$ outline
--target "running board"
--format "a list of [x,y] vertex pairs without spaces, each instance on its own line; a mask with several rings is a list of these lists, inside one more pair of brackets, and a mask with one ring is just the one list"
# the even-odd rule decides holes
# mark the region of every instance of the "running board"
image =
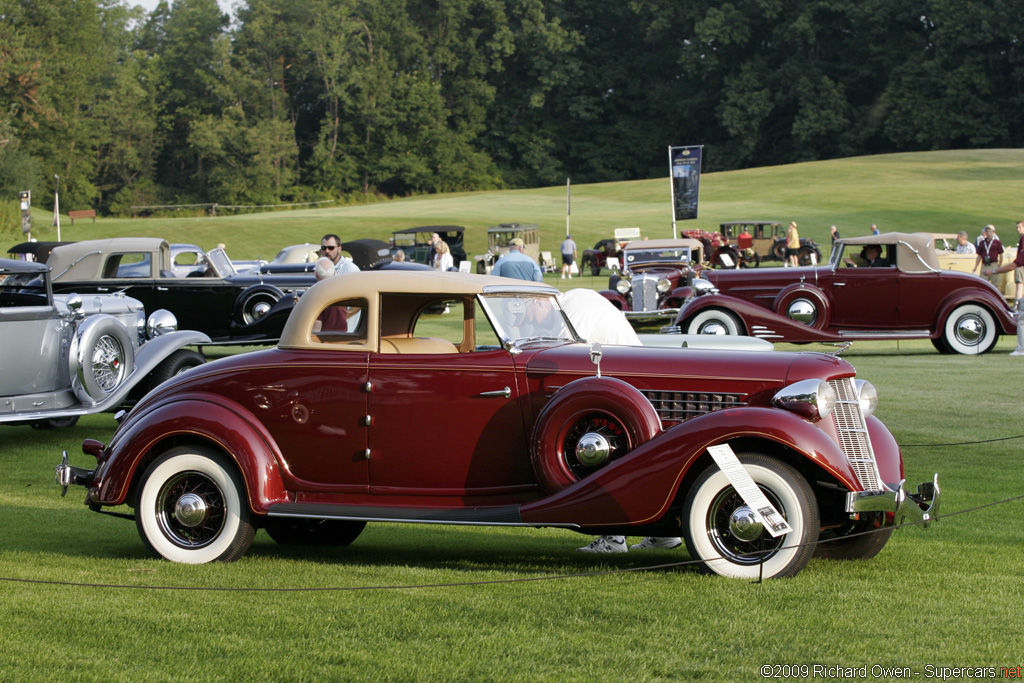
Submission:
[[[271,506],[268,511],[269,517],[279,517],[413,523],[500,526],[520,526],[535,527],[540,525],[522,522],[519,505],[475,508],[428,508],[363,506],[309,503],[282,503]],[[545,524],[540,526],[578,528],[579,524]]]
[[882,331],[848,330],[840,330],[836,333],[842,337],[856,336],[862,339],[873,337],[885,339],[911,338],[914,339],[926,339],[931,337],[931,332],[926,329],[922,330]]

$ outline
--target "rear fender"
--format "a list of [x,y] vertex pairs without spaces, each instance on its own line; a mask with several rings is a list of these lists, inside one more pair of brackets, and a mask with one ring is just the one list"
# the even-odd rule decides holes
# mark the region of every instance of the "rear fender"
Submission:
[[708,447],[741,439],[760,439],[781,445],[820,470],[826,472],[852,492],[862,489],[839,446],[818,426],[787,411],[767,408],[738,408],[713,412],[687,421],[662,432],[649,441],[590,476],[546,498],[523,505],[520,513],[524,522],[541,525],[574,523],[583,526],[639,525],[657,521],[668,511],[684,478],[694,463],[707,452]]
[[118,505],[126,502],[134,480],[142,474],[149,461],[168,446],[186,441],[201,441],[209,443],[221,450],[237,464],[245,482],[251,509],[258,514],[265,513],[270,505],[289,501],[283,482],[278,448],[269,434],[243,407],[221,398],[197,393],[149,408],[142,419],[131,420],[124,431],[119,431],[102,459],[96,483],[98,494],[91,499],[103,505]]
[[986,289],[959,290],[952,293],[943,300],[936,309],[936,314],[932,324],[932,338],[942,337],[946,319],[956,307],[965,304],[975,304],[983,306],[992,312],[1002,329],[1002,334],[1016,334],[1017,326],[1016,319],[1003,298],[997,294],[994,286],[991,292]]

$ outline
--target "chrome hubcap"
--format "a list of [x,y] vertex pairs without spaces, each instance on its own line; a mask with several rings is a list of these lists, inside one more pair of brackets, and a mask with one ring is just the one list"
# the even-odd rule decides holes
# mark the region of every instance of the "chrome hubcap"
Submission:
[[810,326],[816,321],[817,315],[817,309],[808,299],[797,299],[792,302],[788,308],[787,314],[789,318],[797,322]]
[[763,530],[762,526],[751,509],[747,506],[742,506],[733,511],[729,521],[729,529],[731,534],[737,539],[741,541],[748,542],[753,541],[760,537]]
[[728,335],[728,329],[721,321],[713,320],[702,325],[699,331],[700,334],[711,335]]
[[182,525],[191,528],[196,527],[203,523],[207,516],[207,508],[205,500],[196,494],[190,493],[186,493],[176,501],[174,509],[174,515],[177,521]]
[[984,322],[979,318],[972,315],[961,317],[957,322],[955,332],[958,341],[966,345],[977,345],[985,335],[986,331]]
[[577,443],[576,450],[576,456],[579,462],[587,467],[591,467],[603,464],[608,460],[612,450],[612,446],[609,441],[604,435],[594,432],[588,432],[581,437]]

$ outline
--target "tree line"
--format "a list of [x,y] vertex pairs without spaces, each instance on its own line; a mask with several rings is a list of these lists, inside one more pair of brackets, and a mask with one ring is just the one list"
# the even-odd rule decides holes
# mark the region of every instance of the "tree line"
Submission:
[[704,144],[705,170],[722,170],[885,152],[951,148],[1018,147],[1024,142],[1021,41],[1024,16],[1017,1],[1002,0],[580,0],[249,0],[225,16],[215,0],[173,0],[148,13],[121,0],[0,0],[0,197],[8,200],[24,189],[51,196],[54,176],[60,176],[62,206],[128,214],[132,206],[174,203],[268,204],[330,198],[524,187],[666,176],[668,145]]

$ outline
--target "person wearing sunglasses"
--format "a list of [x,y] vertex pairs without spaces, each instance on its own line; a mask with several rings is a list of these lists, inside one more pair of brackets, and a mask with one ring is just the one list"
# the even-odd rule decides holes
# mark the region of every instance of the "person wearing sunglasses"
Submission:
[[328,234],[322,237],[320,253],[325,257],[330,259],[334,264],[334,275],[338,274],[356,272],[360,270],[354,262],[342,254],[340,239],[336,234]]

